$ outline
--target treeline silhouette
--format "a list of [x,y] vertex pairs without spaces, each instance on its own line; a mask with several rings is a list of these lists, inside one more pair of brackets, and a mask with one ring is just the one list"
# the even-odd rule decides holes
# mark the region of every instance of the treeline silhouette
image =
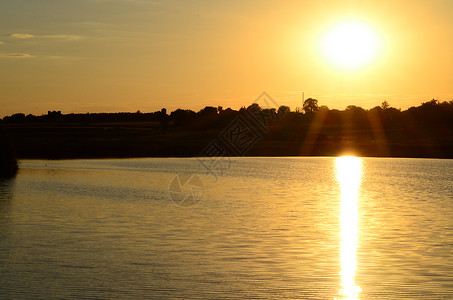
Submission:
[[10,145],[8,141],[5,133],[2,127],[0,127],[0,179],[12,177],[16,174],[18,168],[16,160]]
[[[11,137],[13,145],[19,157],[39,158],[113,157],[171,156],[200,156],[211,141],[214,141],[227,130],[240,130],[234,127],[238,118],[243,117],[246,123],[255,124],[247,130],[255,133],[255,140],[252,147],[239,155],[283,156],[312,155],[337,155],[348,153],[365,156],[426,157],[453,158],[453,101],[443,102],[434,99],[403,111],[392,107],[386,102],[371,109],[364,109],[358,106],[350,105],[344,110],[330,109],[326,106],[318,106],[318,100],[310,98],[303,103],[303,107],[293,112],[287,105],[276,108],[264,108],[256,103],[238,110],[228,108],[208,106],[197,112],[186,109],[178,109],[168,114],[165,109],[150,113],[105,113],[63,114],[58,111],[49,111],[47,115],[40,116],[17,114],[5,117],[1,121]],[[226,150],[228,155],[238,155],[238,152]],[[247,135],[243,135],[243,142],[247,144]],[[259,135],[253,126],[258,126]],[[251,118],[256,122],[247,122]]]

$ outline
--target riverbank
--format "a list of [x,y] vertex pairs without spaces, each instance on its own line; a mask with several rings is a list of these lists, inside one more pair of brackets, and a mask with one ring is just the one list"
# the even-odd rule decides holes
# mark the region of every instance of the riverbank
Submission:
[[267,133],[244,136],[236,139],[225,139],[225,130],[213,129],[189,130],[182,128],[161,129],[152,122],[117,122],[115,123],[75,124],[56,124],[48,123],[6,124],[5,130],[19,159],[56,159],[101,158],[154,157],[188,157],[224,155],[237,156],[336,156],[348,153],[359,156],[380,157],[453,158],[453,137],[447,132],[438,132],[434,134],[427,130],[417,132],[417,135],[410,135],[404,130],[386,130],[378,131],[354,129],[340,131],[335,128],[324,128],[320,130],[293,131],[277,130],[271,127]]
[[17,172],[18,168],[17,162],[8,140],[2,128],[0,126],[0,178],[7,178],[14,177]]

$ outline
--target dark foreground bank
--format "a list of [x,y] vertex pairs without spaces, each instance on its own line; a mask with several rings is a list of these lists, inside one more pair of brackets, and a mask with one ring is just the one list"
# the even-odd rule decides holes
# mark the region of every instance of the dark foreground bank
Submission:
[[16,173],[18,168],[16,160],[10,145],[3,128],[0,127],[0,178],[8,178],[13,177]]
[[161,157],[223,156],[334,156],[350,153],[359,156],[453,158],[453,101],[443,102],[432,100],[404,111],[390,107],[387,102],[369,110],[350,105],[343,111],[317,106],[317,100],[309,98],[305,101],[303,111],[292,112],[286,105],[275,108],[262,108],[256,103],[237,111],[220,107],[207,107],[197,112],[179,109],[167,114],[165,109],[152,113],[74,114],[65,115],[54,111],[42,116],[18,114],[3,118],[3,125],[19,158],[63,159],[68,158]]
[[[321,132],[291,132],[285,131],[269,132],[261,137],[258,133],[241,136],[234,136],[238,133],[218,130],[189,130],[179,129],[162,131],[146,123],[111,123],[86,125],[76,124],[44,124],[8,125],[7,129],[18,158],[62,159],[83,158],[165,157],[226,156],[336,156],[348,153],[360,156],[381,157],[408,157],[453,158],[453,140],[451,135],[434,135],[427,131],[421,131],[415,136],[409,136],[405,130],[379,131],[353,129],[345,130],[338,134],[328,134]],[[2,145],[2,166],[8,166],[3,172],[14,173],[15,164],[9,148]]]

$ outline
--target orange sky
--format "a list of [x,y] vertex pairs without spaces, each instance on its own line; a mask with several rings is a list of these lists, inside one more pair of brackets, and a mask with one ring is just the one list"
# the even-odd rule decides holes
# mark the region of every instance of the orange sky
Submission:
[[[3,1],[0,6],[0,117],[18,112],[40,114],[59,109],[65,113],[78,112],[155,111],[165,107],[170,111],[180,107],[198,110],[207,105],[237,108],[250,104],[265,90],[281,105],[300,106],[303,91],[306,97],[316,97],[321,105],[342,109],[349,104],[370,108],[386,100],[393,106],[404,109],[430,99],[453,100],[453,2],[448,0],[420,1],[204,1],[88,0],[66,1],[44,0],[25,0],[21,1]],[[342,68],[328,60],[321,50],[322,39],[337,23],[352,20],[367,25],[379,39],[379,50],[368,63],[353,69]]]

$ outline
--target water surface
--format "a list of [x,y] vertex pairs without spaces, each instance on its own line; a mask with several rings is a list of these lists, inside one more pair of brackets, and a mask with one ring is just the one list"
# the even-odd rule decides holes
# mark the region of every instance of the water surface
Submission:
[[[133,299],[378,299],[386,298],[431,299],[453,299],[453,160],[364,158],[357,159],[313,158],[234,158],[228,168],[216,177],[204,173],[203,165],[198,159],[184,158],[152,159],[47,161],[22,161],[17,179],[0,182],[0,298],[110,298]],[[183,186],[181,192],[182,198],[175,199],[175,177],[178,173],[182,182],[198,173],[196,184]],[[194,195],[197,201],[189,202]]]

